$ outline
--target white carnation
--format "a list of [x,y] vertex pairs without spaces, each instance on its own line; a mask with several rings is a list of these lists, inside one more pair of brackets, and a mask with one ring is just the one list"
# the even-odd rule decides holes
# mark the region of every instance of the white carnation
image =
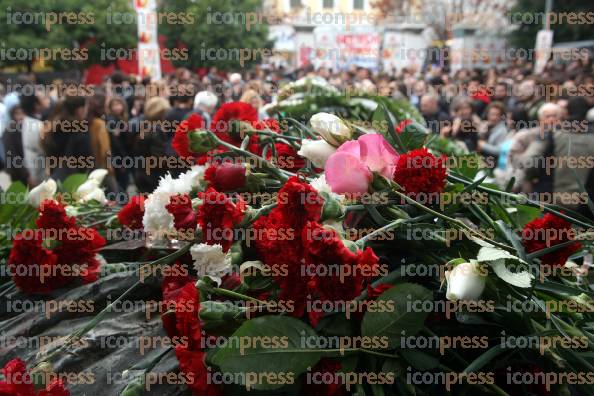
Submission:
[[231,271],[231,255],[223,252],[222,245],[218,244],[210,245],[203,243],[193,245],[190,249],[191,256],[194,262],[194,266],[199,276],[209,276],[217,278],[223,276]]

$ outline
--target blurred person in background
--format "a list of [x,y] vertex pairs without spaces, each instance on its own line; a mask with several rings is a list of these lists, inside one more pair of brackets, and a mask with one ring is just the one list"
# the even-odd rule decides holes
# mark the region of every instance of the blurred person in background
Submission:
[[[469,151],[474,152],[477,148],[478,136],[481,120],[474,112],[473,101],[467,97],[458,97],[454,102],[452,106],[455,116],[452,124],[451,135],[454,139],[463,143]],[[441,135],[448,137],[449,133],[446,129]]]
[[134,182],[139,192],[144,193],[152,192],[158,185],[159,178],[165,175],[170,170],[165,166],[159,166],[155,168],[148,169],[149,160],[146,160],[151,157],[158,160],[167,155],[166,139],[165,132],[162,127],[165,116],[171,107],[168,100],[159,96],[149,99],[146,103],[144,109],[144,114],[130,121],[130,126],[131,138],[135,141],[131,150],[135,160],[141,160],[132,170]]
[[435,134],[440,135],[443,129],[443,134],[449,133],[449,129],[451,124],[451,120],[448,114],[442,111],[441,110],[439,104],[439,97],[435,94],[426,94],[421,97],[420,104],[420,109],[421,113],[427,122],[429,129]]
[[234,73],[229,76],[230,90],[230,97],[231,101],[239,101],[243,94],[244,86],[241,74],[237,73]]
[[[571,97],[568,101],[568,120],[562,124],[562,128],[555,130],[553,134],[554,154],[558,159],[566,158],[576,162],[579,166],[557,166],[554,170],[554,179],[553,191],[559,193],[583,193],[582,185],[589,196],[588,200],[594,199],[594,172],[585,159],[594,155],[594,123],[586,121],[589,105],[585,97]],[[570,205],[564,204],[570,209],[576,210],[585,216],[594,219],[594,215],[588,208],[588,202],[584,201],[579,204]]]
[[62,181],[72,174],[89,172],[89,161],[93,162],[93,155],[90,136],[88,132],[88,123],[87,116],[88,110],[86,98],[81,96],[67,96],[58,103],[53,114],[45,125],[43,134],[44,138],[44,149],[46,157],[46,163],[52,164],[53,169],[46,169],[46,175],[48,172],[53,179]]
[[197,93],[194,99],[193,110],[201,116],[205,122],[206,127],[210,125],[215,109],[218,103],[218,98],[214,93],[207,91],[202,91]]
[[241,97],[239,101],[250,104],[253,107],[258,110],[259,119],[267,118],[267,115],[262,111],[263,101],[259,94],[254,89],[247,89]]
[[516,181],[514,189],[525,193],[551,193],[553,190],[553,176],[549,173],[544,165],[547,158],[553,156],[555,152],[554,145],[553,136],[560,126],[561,109],[557,104],[549,102],[542,105],[538,112],[539,125],[535,127],[523,130],[519,132],[514,136],[514,140],[510,149],[510,163],[512,167]]
[[88,116],[89,130],[89,134],[91,145],[91,150],[93,154],[95,163],[95,168],[107,169],[109,173],[105,180],[105,184],[109,192],[119,192],[110,158],[112,154],[110,135],[107,129],[105,120],[106,96],[102,93],[97,93],[89,99]]
[[49,108],[49,101],[44,100],[45,97],[37,92],[33,91],[21,95],[20,99],[22,108],[25,113],[22,123],[23,143],[24,157],[25,165],[29,172],[29,185],[33,186],[43,181],[45,169],[43,161],[44,153],[42,142],[43,124],[40,120],[42,119],[43,115]]
[[486,156],[496,158],[498,157],[501,145],[506,138],[508,134],[506,122],[507,119],[505,106],[500,102],[491,102],[486,109],[486,120],[482,122],[479,132],[479,139],[477,143],[477,151]]
[[[108,101],[106,117],[106,126],[109,133],[112,157],[122,159],[128,155],[129,151],[132,146],[133,142],[130,138],[130,133],[127,134],[129,117],[126,101],[122,98],[117,96],[112,98]],[[130,181],[131,171],[124,166],[119,166],[113,169],[116,180],[120,191],[126,191]]]

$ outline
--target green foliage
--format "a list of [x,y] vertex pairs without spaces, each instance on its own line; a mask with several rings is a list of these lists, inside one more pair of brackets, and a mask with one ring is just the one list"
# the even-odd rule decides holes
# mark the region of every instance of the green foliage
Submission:
[[[108,48],[134,48],[136,41],[136,20],[126,24],[115,24],[111,16],[115,13],[126,13],[128,17],[136,15],[128,0],[95,0],[91,2],[82,2],[78,0],[38,0],[30,2],[16,2],[8,0],[0,0],[0,33],[2,50],[17,49],[22,51],[16,55],[12,53],[2,59],[2,66],[20,66],[30,69],[35,58],[43,58],[56,69],[70,69],[102,61],[110,61],[100,51]],[[40,53],[39,49],[53,49],[53,53]],[[36,56],[22,56],[24,49]]]
[[[199,2],[188,0],[173,0],[162,3],[160,11],[177,13],[184,12],[193,16],[194,24],[170,24],[162,23],[159,27],[160,34],[166,35],[168,40],[167,44],[171,48],[176,48],[181,40],[188,48],[188,60],[176,62],[181,65],[191,67],[206,67],[215,66],[224,70],[244,68],[260,62],[268,56],[262,56],[264,51],[268,51],[265,55],[270,54],[271,44],[268,40],[268,27],[264,18],[261,22],[257,16],[261,14],[262,0],[203,0]],[[255,16],[256,22],[253,22]]]
[[[543,28],[543,16],[545,9],[545,0],[540,0],[536,1],[532,0],[517,0],[516,4],[511,11],[512,15],[520,13],[527,17],[520,20],[529,22],[534,19],[534,23],[527,23],[519,24],[517,29],[510,34],[510,41],[513,47],[530,49],[535,47],[536,33]],[[554,43],[570,41],[589,40],[593,39],[591,24],[585,23],[568,23],[567,18],[563,18],[562,23],[554,23],[556,19],[552,19],[551,29],[554,31]],[[552,12],[558,15],[564,13],[583,13],[592,12],[594,8],[594,3],[590,0],[572,0],[566,1],[554,0]]]

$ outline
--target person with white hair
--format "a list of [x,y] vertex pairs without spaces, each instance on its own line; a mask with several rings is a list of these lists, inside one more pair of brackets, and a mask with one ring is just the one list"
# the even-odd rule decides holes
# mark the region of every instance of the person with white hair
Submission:
[[243,83],[242,77],[240,73],[232,73],[229,77],[230,89],[230,93],[232,101],[239,101],[243,93],[244,84]]
[[554,156],[554,146],[553,135],[560,127],[562,110],[557,104],[549,102],[542,105],[538,111],[538,126],[520,131],[514,136],[509,155],[511,168],[516,181],[513,189],[526,193],[553,193],[553,178],[550,170],[546,170],[547,158]]
[[218,99],[216,95],[209,91],[200,91],[195,95],[193,108],[194,112],[198,113],[204,120],[206,125],[210,125],[213,113],[218,103]]

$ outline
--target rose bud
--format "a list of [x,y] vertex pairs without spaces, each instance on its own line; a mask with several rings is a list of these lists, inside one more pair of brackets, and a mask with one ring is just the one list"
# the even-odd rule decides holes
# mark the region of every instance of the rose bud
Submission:
[[351,130],[343,120],[333,114],[321,112],[314,115],[310,118],[310,123],[315,132],[319,135],[332,146],[338,147],[345,142],[352,139],[353,133]]
[[451,301],[464,300],[475,300],[480,297],[485,287],[486,276],[481,269],[480,265],[476,262],[472,262],[468,263],[462,263],[457,265],[450,271],[446,271],[445,275],[447,282],[447,287],[446,298]]
[[246,169],[244,165],[225,162],[219,164],[211,165],[205,172],[204,176],[210,187],[212,187],[221,192],[236,190],[245,187],[246,183]]
[[299,155],[311,161],[315,167],[323,169],[325,165],[328,158],[336,151],[335,147],[329,144],[324,140],[319,140],[303,139],[301,143],[302,144],[300,149],[298,152]]

